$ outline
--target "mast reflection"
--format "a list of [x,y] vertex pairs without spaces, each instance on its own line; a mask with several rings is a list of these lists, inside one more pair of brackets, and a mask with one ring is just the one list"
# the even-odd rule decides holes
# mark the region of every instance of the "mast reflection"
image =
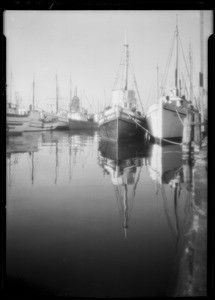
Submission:
[[[191,204],[192,178],[192,174],[193,160],[183,160],[182,155],[181,147],[178,145],[166,145],[153,144],[151,147],[151,154],[147,160],[147,165],[149,172],[150,176],[156,184],[156,196],[157,198],[160,191],[160,195],[163,200],[164,210],[169,228],[172,233],[176,238],[176,248],[177,248],[181,234],[181,227],[184,226],[187,220],[181,220],[180,211],[180,206],[182,206],[183,199],[185,199],[184,207],[184,211],[190,208]],[[181,197],[181,192],[187,193],[186,197]],[[188,216],[186,213],[186,217]]]
[[19,163],[23,156],[27,154],[28,153],[30,158],[31,164],[31,172],[30,170],[31,175],[30,176],[32,184],[33,184],[34,177],[33,179],[34,173],[34,152],[38,152],[39,148],[38,147],[40,134],[36,132],[37,133],[31,134],[25,133],[19,136],[11,136],[7,138],[6,148],[7,168],[7,173],[8,187],[11,188],[15,179],[15,175],[16,167]]
[[127,232],[128,228],[135,197],[137,187],[140,177],[143,164],[143,157],[146,156],[147,150],[142,143],[140,144],[127,144],[129,145],[119,143],[101,140],[99,143],[98,154],[98,164],[103,168],[104,174],[111,175],[111,180],[113,185],[118,207],[123,229],[124,229],[125,239],[127,236]]
[[62,166],[66,161],[66,168],[68,168],[68,175],[69,181],[71,181],[77,161],[77,158],[81,164],[83,169],[89,155],[90,155],[89,150],[89,141],[92,140],[92,145],[96,137],[96,131],[75,131],[67,131],[69,132],[56,131],[46,132],[42,133],[42,146],[49,147],[50,149],[50,154],[53,154],[54,158],[54,172],[55,176],[54,180],[54,184],[57,185],[60,175],[64,177],[65,171]]

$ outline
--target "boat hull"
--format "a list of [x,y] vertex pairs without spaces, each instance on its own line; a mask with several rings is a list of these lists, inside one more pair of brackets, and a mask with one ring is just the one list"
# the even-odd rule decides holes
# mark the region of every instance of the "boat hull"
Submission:
[[26,113],[26,115],[12,114],[7,114],[6,119],[6,125],[7,135],[19,135],[23,133],[29,125],[29,117]]
[[145,125],[144,121],[140,122],[138,126],[133,120],[119,116],[120,117],[115,117],[111,120],[104,121],[103,123],[100,123],[99,128],[100,137],[103,139],[107,139],[107,140],[119,142],[119,141],[134,140],[139,141],[144,139],[145,133],[145,131],[139,126],[145,126]]
[[56,128],[57,129],[59,130],[64,129],[69,129],[69,122],[67,118],[58,117],[58,124]]
[[101,139],[99,142],[99,147],[98,149],[101,155],[109,159],[121,162],[124,160],[132,158],[146,157],[148,154],[148,149],[147,144],[142,141],[138,142],[128,143],[124,142],[118,143],[116,141],[112,141],[105,139]]
[[27,127],[25,131],[27,132],[40,131],[53,130],[57,128],[58,124],[58,122],[46,122],[48,123],[38,120],[31,120],[28,127]]
[[186,110],[182,108],[177,108],[177,110],[172,107],[167,106],[158,104],[159,105],[154,105],[151,110],[150,109],[146,116],[148,129],[150,134],[156,139],[160,140],[163,139],[167,139],[172,140],[177,139],[181,139],[183,134],[183,120],[186,116]]
[[96,122],[90,121],[77,120],[69,119],[69,129],[74,130],[89,130],[96,129],[98,128],[98,124]]

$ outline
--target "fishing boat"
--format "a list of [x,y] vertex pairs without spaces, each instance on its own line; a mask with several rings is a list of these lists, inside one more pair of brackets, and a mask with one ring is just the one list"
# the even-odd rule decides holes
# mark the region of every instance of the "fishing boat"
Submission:
[[23,113],[19,112],[19,109],[15,106],[14,106],[10,103],[7,104],[6,121],[6,131],[7,135],[18,135],[23,133],[29,125],[29,115],[27,112]]
[[54,115],[49,114],[35,108],[35,99],[34,95],[35,83],[33,79],[33,95],[32,104],[30,105],[29,120],[29,126],[24,130],[28,132],[37,131],[41,131],[52,130],[56,129],[58,125],[58,121],[57,117],[53,116]]
[[[106,139],[115,141],[120,142],[118,141],[133,139],[139,140],[144,138],[145,134],[144,128],[146,127],[146,123],[145,118],[137,109],[137,101],[134,89],[128,89],[128,81],[129,59],[129,46],[125,40],[124,49],[124,62],[120,62],[120,66],[117,74],[115,83],[112,92],[112,105],[104,109],[99,119],[99,132],[102,139]],[[134,75],[134,83],[137,90],[136,80]],[[121,66],[124,66],[123,70],[122,71]],[[138,91],[137,89],[138,97],[139,95]],[[120,83],[123,82],[123,85]]]
[[[181,81],[178,76],[179,64],[179,60],[178,55],[179,51],[179,47],[178,43],[179,37],[178,25],[176,23],[176,29],[174,33],[174,46],[176,40],[176,55],[175,78],[175,86],[167,96],[163,91],[163,96],[154,104],[150,106],[146,114],[148,129],[150,134],[149,136],[156,140],[160,140],[165,139],[169,140],[180,139],[182,138],[183,130],[183,121],[187,113],[187,109],[191,108],[191,101],[188,101],[185,96],[181,94]],[[171,58],[174,48],[174,47],[171,47],[171,54]],[[167,75],[165,79],[166,82]]]
[[31,110],[29,114],[29,125],[25,130],[26,132],[39,131],[53,130],[57,128],[58,124],[58,120],[56,117],[55,120],[52,116],[51,118],[44,112],[39,110],[33,109],[35,110]]
[[69,125],[69,129],[74,130],[78,129],[79,130],[88,130],[97,129],[98,127],[98,123],[95,121],[94,116],[93,114],[88,114],[88,111],[82,107],[81,106],[80,99],[77,95],[77,88],[76,86],[74,98],[72,98],[71,107],[71,111],[69,115],[68,114]]
[[[68,116],[69,112],[67,110],[60,108],[59,107],[59,91],[57,75],[56,76],[56,113],[55,117],[56,116],[58,120],[58,125],[56,129],[60,130],[69,129],[69,123]],[[70,82],[70,98],[71,96],[71,80]],[[71,103],[71,98],[70,101]]]
[[118,143],[110,141],[104,140],[100,140],[99,144],[98,153],[98,162],[99,166],[103,169],[104,175],[111,176],[111,181],[113,185],[116,198],[119,210],[120,217],[122,221],[122,226],[124,230],[124,235],[127,239],[127,232],[131,215],[131,212],[134,204],[134,200],[143,164],[143,158],[145,155],[145,149],[139,144],[131,144],[131,146],[127,148]]
[[6,132],[7,136],[14,135],[18,135],[22,134],[24,130],[28,127],[29,123],[29,116],[27,111],[20,109],[20,103],[17,91],[15,94],[15,104],[14,102],[12,88],[12,73],[11,71],[10,78],[10,99],[7,99],[6,108]]

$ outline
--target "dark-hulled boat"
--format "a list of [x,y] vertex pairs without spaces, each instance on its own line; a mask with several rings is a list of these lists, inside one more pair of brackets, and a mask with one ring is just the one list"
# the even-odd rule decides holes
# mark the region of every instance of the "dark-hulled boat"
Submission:
[[94,116],[94,115],[88,113],[88,111],[82,107],[81,108],[80,99],[77,95],[77,87],[76,87],[74,96],[72,99],[70,110],[70,112],[68,116],[69,128],[71,130],[88,130],[97,129],[98,127],[98,123],[95,121]]
[[[118,71],[116,83],[112,92],[112,106],[105,109],[100,116],[99,121],[99,130],[101,138],[119,142],[125,140],[140,140],[145,138],[145,132],[143,128],[147,127],[144,115],[137,111],[137,100],[135,96],[135,91],[131,89],[128,89],[128,74],[129,54],[128,45],[125,41],[125,48],[124,63],[120,63],[120,66],[124,66],[122,78],[118,75],[120,72]],[[123,82],[123,86],[116,87],[119,82]],[[134,82],[137,89],[136,83],[135,76]]]

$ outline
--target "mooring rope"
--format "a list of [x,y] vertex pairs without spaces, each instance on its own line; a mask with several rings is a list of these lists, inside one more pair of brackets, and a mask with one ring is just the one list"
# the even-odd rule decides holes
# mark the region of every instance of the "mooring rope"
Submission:
[[176,111],[180,121],[181,121],[181,123],[184,127],[184,123],[179,114],[177,108]]
[[[131,115],[127,114],[131,119],[132,120],[139,126],[144,130],[147,132],[151,135],[153,134],[148,130],[142,126],[137,122],[135,120]],[[182,143],[179,143],[175,142],[162,138],[160,138],[160,139],[169,143],[175,144],[178,145],[182,145]]]

